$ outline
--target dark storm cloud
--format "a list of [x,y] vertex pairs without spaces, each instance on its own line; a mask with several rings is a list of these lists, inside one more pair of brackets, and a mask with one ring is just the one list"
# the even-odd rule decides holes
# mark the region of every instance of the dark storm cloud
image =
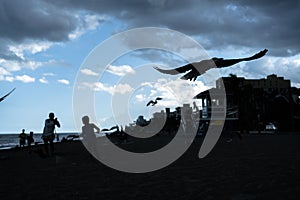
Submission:
[[100,13],[105,13],[116,17],[128,24],[130,27],[159,26],[167,27],[194,36],[201,36],[210,42],[205,44],[207,49],[223,48],[229,45],[254,48],[270,48],[270,55],[279,56],[289,56],[297,54],[300,52],[299,42],[300,27],[296,24],[300,23],[299,1],[283,1],[279,0],[269,1],[210,1],[186,0],[188,1],[165,0],[157,0],[141,1],[137,0],[127,1],[82,1],[57,1],[59,5],[68,8],[85,9]]
[[[245,47],[258,49],[265,48],[270,49],[269,55],[278,56],[290,56],[300,53],[299,39],[300,29],[298,25],[300,22],[299,1],[283,1],[279,0],[267,1],[250,0],[248,1],[211,1],[187,0],[183,1],[175,0],[150,0],[146,1],[136,0],[121,1],[113,0],[100,0],[96,1],[92,0],[68,0],[38,1],[4,0],[0,2],[0,21],[1,25],[0,34],[0,38],[10,41],[22,41],[26,39],[31,39],[53,41],[65,41],[69,39],[68,35],[75,30],[79,23],[75,16],[81,12],[89,12],[112,16],[122,21],[130,28],[135,27],[154,26],[167,27],[184,33],[191,36],[205,40],[204,44],[199,40],[207,49],[222,49],[230,45],[239,48]],[[3,55],[3,47],[0,49]]]
[[58,8],[54,5],[41,1],[36,1],[30,0],[26,1],[20,0],[5,0],[0,2],[0,25],[1,23],[0,36],[2,38],[6,38],[10,40],[19,42],[25,39],[36,39],[52,41],[62,41],[68,39],[68,34],[76,28],[76,19],[69,13],[63,10]]

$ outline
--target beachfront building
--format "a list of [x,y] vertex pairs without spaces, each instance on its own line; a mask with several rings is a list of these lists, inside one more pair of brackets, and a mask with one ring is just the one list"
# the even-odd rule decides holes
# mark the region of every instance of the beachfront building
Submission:
[[298,130],[300,129],[298,125],[300,117],[300,97],[299,99],[300,92],[295,95],[296,88],[292,90],[290,81],[273,74],[261,79],[246,79],[243,77],[238,77],[234,75],[230,75],[229,77],[223,77],[216,81],[216,88],[201,93],[197,95],[197,98],[201,99],[203,108],[201,118],[209,118],[210,114],[211,106],[216,104],[221,110],[224,100],[217,97],[213,99],[209,95],[211,91],[215,94],[224,87],[226,92],[226,121],[237,121],[229,124],[237,130],[258,130],[263,129],[266,123],[271,122],[276,124],[280,130]]

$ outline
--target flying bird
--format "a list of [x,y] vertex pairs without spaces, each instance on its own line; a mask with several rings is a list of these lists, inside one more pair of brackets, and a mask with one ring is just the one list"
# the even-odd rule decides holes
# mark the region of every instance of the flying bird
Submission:
[[156,103],[157,104],[158,99],[159,100],[163,100],[162,99],[161,97],[157,97],[154,101],[152,100],[149,101],[146,106],[149,106],[151,104],[153,107]]
[[8,93],[2,97],[0,98],[0,102],[1,102],[15,90],[17,88],[12,89],[9,93]]
[[243,61],[249,61],[261,58],[262,57],[266,54],[268,50],[266,49],[265,49],[252,56],[243,58],[233,59],[227,59],[214,57],[211,59],[203,60],[199,62],[195,62],[173,69],[162,69],[158,67],[153,67],[161,73],[174,75],[187,72],[184,76],[181,77],[181,79],[195,81],[197,77],[209,70],[213,68],[221,68],[228,67]]

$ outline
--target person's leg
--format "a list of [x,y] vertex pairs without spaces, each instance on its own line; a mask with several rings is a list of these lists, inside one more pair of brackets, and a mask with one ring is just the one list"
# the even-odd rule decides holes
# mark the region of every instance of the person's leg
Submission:
[[32,143],[28,142],[28,152],[31,153],[31,144]]
[[44,139],[44,153],[46,156],[49,155],[48,144],[48,140],[46,139]]
[[50,155],[52,156],[54,153],[54,145],[53,140],[50,140]]

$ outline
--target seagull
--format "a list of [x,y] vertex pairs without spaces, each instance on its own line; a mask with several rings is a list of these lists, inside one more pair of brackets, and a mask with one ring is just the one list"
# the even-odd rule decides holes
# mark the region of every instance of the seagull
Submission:
[[162,69],[158,67],[153,67],[157,70],[162,73],[167,74],[174,75],[187,72],[188,71],[190,71],[180,78],[180,79],[195,81],[197,77],[209,70],[213,68],[221,68],[228,67],[243,61],[249,61],[261,58],[262,57],[266,54],[268,50],[266,49],[265,49],[252,56],[243,58],[233,59],[227,59],[214,57],[211,59],[203,60],[199,62],[195,62],[173,69]]
[[152,100],[149,101],[146,106],[149,106],[151,104],[153,107],[156,103],[157,104],[158,99],[159,100],[163,100],[162,99],[161,97],[157,97],[154,101]]
[[9,93],[8,93],[2,97],[0,98],[0,102],[1,102],[15,90],[17,88],[12,89]]

